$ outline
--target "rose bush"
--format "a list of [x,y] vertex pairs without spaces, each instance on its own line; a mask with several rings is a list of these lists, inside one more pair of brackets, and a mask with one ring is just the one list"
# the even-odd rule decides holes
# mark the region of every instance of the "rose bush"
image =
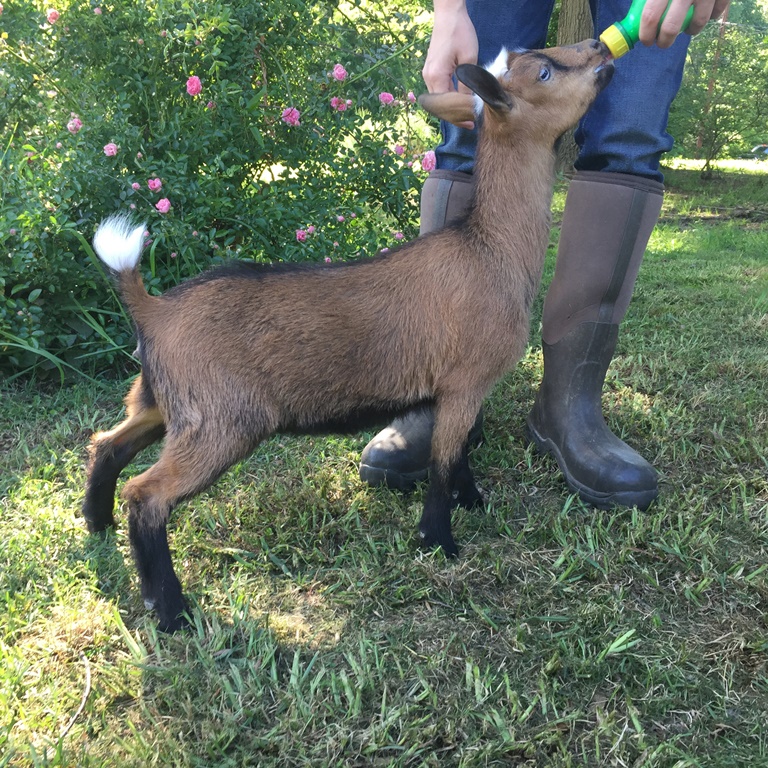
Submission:
[[3,150],[0,183],[0,369],[7,373],[100,369],[126,359],[133,347],[132,334],[111,283],[87,244],[99,219],[115,211],[129,211],[148,224],[148,244],[141,264],[149,290],[159,292],[214,263],[233,257],[264,261],[334,260],[355,258],[415,236],[423,156],[436,142],[434,128],[414,106],[430,18],[418,2],[401,3],[394,18],[366,0],[350,3],[280,0],[268,3],[177,0],[151,6],[132,0],[113,6],[95,6],[81,0],[68,0],[48,6],[23,1],[4,6],[0,22],[0,136]]

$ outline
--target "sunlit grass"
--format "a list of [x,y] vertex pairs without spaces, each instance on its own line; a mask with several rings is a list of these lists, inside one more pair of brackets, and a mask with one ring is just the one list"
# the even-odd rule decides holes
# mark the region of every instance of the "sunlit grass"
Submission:
[[[722,768],[768,765],[768,312],[768,223],[733,215],[731,199],[758,210],[761,177],[723,172],[718,182],[702,182],[694,169],[669,168],[663,219],[652,238],[603,396],[608,424],[652,461],[661,474],[662,497],[648,512],[592,510],[569,495],[552,461],[537,456],[525,439],[524,422],[542,372],[537,300],[530,351],[487,402],[485,441],[471,456],[488,508],[454,515],[460,560],[418,550],[415,532],[424,489],[410,496],[366,488],[357,478],[357,460],[371,433],[346,437],[274,437],[204,494],[175,510],[170,534],[174,560],[192,607],[193,628],[186,635],[159,637],[139,594],[121,509],[118,529],[103,539],[89,536],[76,513],[82,497],[85,448],[90,433],[118,421],[126,382],[84,383],[65,388],[16,383],[0,391],[0,765],[27,766],[578,766],[715,766]],[[153,463],[156,450],[143,453],[124,475],[130,477]],[[563,186],[555,194],[555,221],[564,199]],[[545,274],[552,275],[554,249],[550,251]]]
[[[720,159],[712,162],[711,166],[715,172],[722,172],[768,176],[768,162],[762,159],[747,158],[749,159]],[[702,172],[705,161],[687,158],[667,158],[665,162],[667,168]]]

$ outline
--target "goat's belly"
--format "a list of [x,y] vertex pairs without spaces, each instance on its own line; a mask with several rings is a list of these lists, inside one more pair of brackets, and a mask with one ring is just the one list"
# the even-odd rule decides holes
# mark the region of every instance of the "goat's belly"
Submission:
[[350,434],[387,425],[394,419],[416,409],[432,407],[434,402],[430,399],[412,403],[394,402],[354,406],[349,411],[332,414],[320,412],[302,414],[293,418],[289,417],[277,428],[279,432],[298,434]]

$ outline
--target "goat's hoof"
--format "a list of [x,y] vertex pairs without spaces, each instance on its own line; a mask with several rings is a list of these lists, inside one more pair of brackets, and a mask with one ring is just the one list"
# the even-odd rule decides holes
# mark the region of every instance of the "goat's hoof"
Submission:
[[473,485],[469,485],[461,488],[456,488],[453,493],[453,497],[454,501],[457,505],[469,510],[481,508],[485,506],[485,501],[483,496],[477,487]]
[[181,631],[188,631],[191,627],[191,626],[187,618],[183,615],[179,615],[172,619],[165,619],[161,618],[158,622],[158,629],[161,633],[172,634]]
[[419,532],[421,546],[427,550],[439,545],[447,558],[457,558],[459,553],[458,548],[450,532],[436,532],[420,529]]
[[91,534],[104,534],[107,530],[115,528],[115,521],[113,516],[95,518],[83,515],[85,520],[88,532]]

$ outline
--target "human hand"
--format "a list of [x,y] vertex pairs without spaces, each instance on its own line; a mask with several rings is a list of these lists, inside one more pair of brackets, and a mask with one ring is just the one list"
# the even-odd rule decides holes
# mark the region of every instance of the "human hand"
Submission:
[[[478,44],[476,31],[468,15],[464,0],[435,0],[433,31],[422,74],[429,93],[443,93],[456,90],[452,78],[457,66],[464,63],[476,64],[478,56]],[[471,92],[463,84],[459,83],[458,90],[465,93]],[[462,127],[473,128],[473,122],[462,123]]]
[[[647,0],[642,15],[639,36],[640,42],[647,46],[651,45],[655,42],[661,49],[671,46],[681,30],[686,15],[692,4],[695,8],[694,14],[686,32],[692,36],[701,31],[709,20],[719,18],[725,11],[730,4],[730,0],[670,0]],[[662,23],[661,19],[668,6],[669,9]]]

